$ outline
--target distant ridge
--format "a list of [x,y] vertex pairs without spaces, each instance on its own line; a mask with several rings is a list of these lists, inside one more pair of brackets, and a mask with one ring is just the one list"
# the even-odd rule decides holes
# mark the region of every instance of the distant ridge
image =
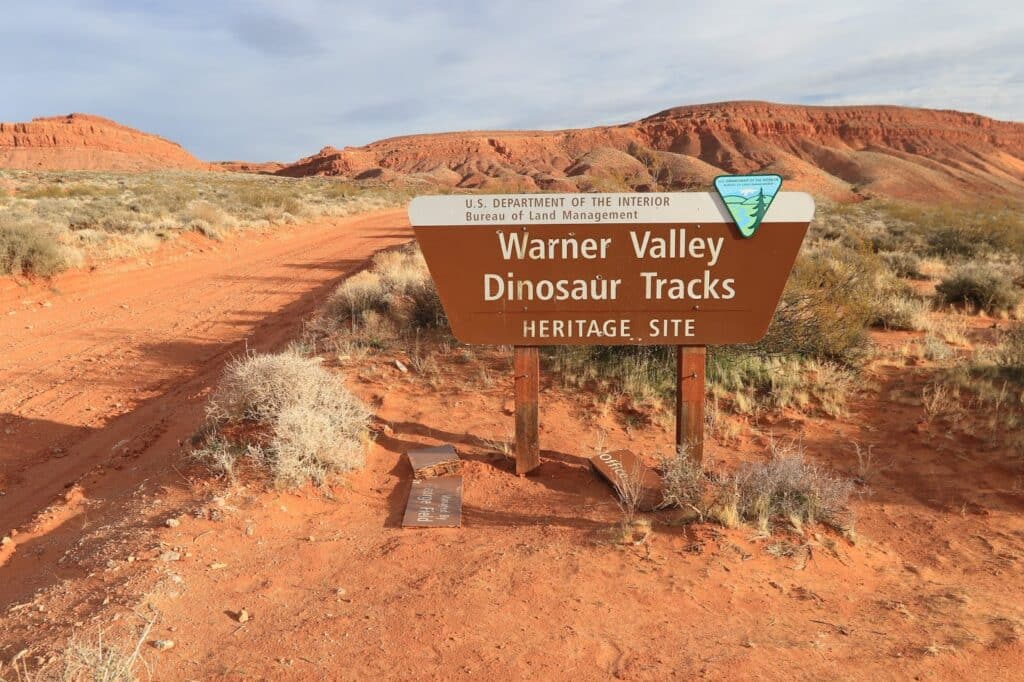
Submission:
[[27,123],[0,123],[0,168],[43,170],[122,170],[135,171],[163,169],[211,170],[213,166],[198,160],[179,145],[157,136],[141,132],[102,117],[77,113],[64,116],[34,119]]
[[215,164],[202,162],[174,143],[100,117],[82,114],[36,119],[28,123],[0,123],[0,168],[122,170],[184,169],[240,171],[296,177],[319,176],[501,191],[678,190],[709,188],[716,175],[760,172],[777,173],[784,177],[786,190],[798,189],[845,202],[874,197],[929,202],[995,198],[1020,201],[1024,196],[1024,125],[963,112],[888,106],[806,106],[744,101],[675,107],[623,125],[553,131],[467,131],[393,137],[359,147],[327,148],[293,163],[232,161]]
[[457,187],[573,190],[624,188],[636,189],[709,187],[715,175],[760,172],[780,173],[785,179],[785,189],[803,189],[819,195],[847,201],[874,196],[922,201],[959,200],[975,196],[1024,197],[1024,124],[999,121],[975,114],[891,106],[805,106],[743,101],[676,107],[624,125],[554,131],[473,131],[394,137],[360,147],[328,148],[275,171],[288,176],[328,175],[352,178],[421,179]]

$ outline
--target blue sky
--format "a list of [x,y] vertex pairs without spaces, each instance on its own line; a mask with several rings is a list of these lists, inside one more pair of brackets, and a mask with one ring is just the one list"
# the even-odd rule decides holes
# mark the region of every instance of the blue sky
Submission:
[[605,0],[523,2],[429,2],[270,0],[37,0],[4,6],[0,32],[0,120],[14,121],[78,111],[99,114],[172,139],[203,159],[293,160],[327,146],[357,145],[393,135],[467,129],[577,127],[630,121],[676,105],[737,99],[816,104],[893,104],[966,110],[1008,120],[1024,121],[1024,3],[867,0],[855,2],[625,2]]

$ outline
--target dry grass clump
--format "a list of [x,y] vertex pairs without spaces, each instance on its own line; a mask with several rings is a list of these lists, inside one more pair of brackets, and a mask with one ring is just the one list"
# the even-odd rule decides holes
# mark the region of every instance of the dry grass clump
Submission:
[[183,232],[195,231],[217,240],[232,230],[264,229],[323,216],[341,216],[400,204],[414,193],[413,187],[389,188],[374,182],[348,182],[332,178],[288,178],[229,172],[178,172],[116,173],[81,171],[46,172],[0,170],[0,184],[14,189],[12,196],[0,195],[0,253],[4,252],[12,230],[31,235],[33,243],[46,243],[64,256],[63,262],[41,256],[31,258],[16,267],[0,262],[0,272],[15,270],[38,273],[72,267],[87,257],[100,260],[142,253]]
[[67,261],[53,235],[49,234],[46,227],[33,224],[11,224],[0,214],[0,274],[16,274],[48,277],[65,268]]
[[764,411],[776,409],[794,409],[804,412],[819,411],[829,416],[838,417],[845,415],[848,398],[855,392],[856,374],[854,370],[834,363],[803,359],[791,356],[762,356],[724,348],[715,348],[708,359],[707,375],[711,395],[717,400],[728,404],[735,413],[756,415]]
[[936,296],[939,303],[949,305],[961,305],[984,311],[990,314],[1003,314],[1011,312],[1020,304],[1024,293],[1014,283],[1010,268],[995,263],[976,261],[961,265],[939,283],[936,288]]
[[6,666],[0,661],[0,682],[137,682],[140,667],[145,671],[147,680],[151,678],[150,669],[142,655],[142,649],[154,623],[148,622],[133,642],[125,643],[111,641],[101,629],[95,639],[72,638],[61,652],[44,661],[36,668],[30,668],[27,661],[27,651],[20,652]]
[[996,365],[1002,374],[1018,382],[1024,383],[1024,323],[1015,326],[1005,334],[995,351]]
[[903,251],[890,251],[888,252],[880,252],[879,255],[893,275],[899,278],[917,280],[926,278],[926,274],[922,268],[924,267],[920,258],[914,253]]
[[1002,335],[995,345],[981,348],[967,358],[937,372],[922,392],[922,401],[927,423],[942,422],[947,429],[982,439],[996,445],[1002,444],[1019,453],[1024,452],[1024,345],[1024,325],[1019,324]]
[[341,384],[338,378],[323,368],[317,358],[308,358],[290,350],[277,355],[250,355],[230,362],[206,410],[209,425],[203,441],[194,452],[195,457],[226,474],[232,475],[238,460],[243,458],[270,472],[278,486],[298,486],[310,480],[322,485],[329,474],[360,468],[364,462],[370,414],[366,407]]
[[663,506],[694,510],[699,516],[703,516],[704,496],[707,483],[702,463],[694,458],[686,447],[680,447],[673,456],[662,458],[659,467],[662,477]]
[[802,533],[805,525],[824,523],[852,534],[852,520],[848,505],[854,485],[853,481],[838,477],[805,459],[803,451],[794,444],[781,446],[773,441],[769,447],[770,458],[764,462],[742,464],[734,474],[721,476],[709,475],[700,463],[692,459],[685,450],[672,457],[663,459],[660,467],[663,479],[664,505],[695,513],[689,520],[709,519],[727,527],[735,527],[744,522],[752,523],[766,534],[771,534],[773,521],[782,520],[798,533]]
[[388,320],[394,333],[413,332],[423,329],[447,329],[447,321],[436,288],[417,245],[411,244],[398,249],[380,253],[374,257],[370,268],[351,277],[338,286],[325,308],[328,321],[336,325],[348,324],[354,331],[360,327],[379,325],[381,318]]
[[803,451],[794,445],[779,447],[772,446],[770,459],[765,462],[743,464],[733,477],[737,493],[737,507],[740,517],[755,524],[762,531],[769,533],[772,521],[782,519],[799,532],[805,525],[821,522],[838,527],[847,527],[850,522],[842,517],[848,509],[849,499],[853,489],[852,481],[836,477],[818,466],[805,460]]

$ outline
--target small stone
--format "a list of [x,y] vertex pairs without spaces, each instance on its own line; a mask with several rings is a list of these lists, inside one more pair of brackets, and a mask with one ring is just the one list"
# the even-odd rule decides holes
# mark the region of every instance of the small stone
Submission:
[[397,359],[395,359],[394,362],[395,367],[402,373],[408,373],[408,369],[404,363]]
[[336,587],[336,595],[339,597],[343,597],[347,594],[347,590],[346,589],[342,587],[338,587],[337,589]]
[[153,645],[157,650],[164,651],[171,649],[175,646],[174,640],[157,640],[153,642]]
[[40,305],[45,308],[49,308],[52,307],[52,302],[48,301],[44,301]]
[[175,528],[180,526],[180,521],[176,518],[173,517],[166,519],[165,524],[168,528]]
[[219,570],[223,569],[227,567],[227,564],[218,562],[217,562],[209,564],[209,568],[213,570]]
[[238,612],[237,617],[237,621],[240,623],[247,623],[250,619],[250,615],[247,610],[243,608]]
[[247,525],[245,529],[245,535],[248,536],[253,536],[254,534],[254,526],[250,525]]
[[181,553],[174,551],[164,551],[159,557],[160,561],[169,562],[179,561],[181,558]]
[[0,540],[0,547],[5,547],[11,544],[14,541],[8,536],[3,536]]

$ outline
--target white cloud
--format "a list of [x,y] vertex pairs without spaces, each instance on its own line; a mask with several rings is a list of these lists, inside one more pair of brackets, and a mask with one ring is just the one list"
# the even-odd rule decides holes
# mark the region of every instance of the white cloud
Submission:
[[77,111],[98,113],[175,140],[203,158],[294,159],[327,144],[342,146],[399,134],[465,129],[583,126],[632,120],[672,106],[730,99],[760,99],[821,104],[882,103],[961,109],[1012,120],[1024,118],[1024,9],[1004,3],[865,2],[836,4],[816,2],[747,3],[621,2],[616,1],[452,3],[342,3],[325,0],[226,2],[131,0],[56,0],[7,8],[0,30],[0,58],[7,67],[0,72],[0,121]]

